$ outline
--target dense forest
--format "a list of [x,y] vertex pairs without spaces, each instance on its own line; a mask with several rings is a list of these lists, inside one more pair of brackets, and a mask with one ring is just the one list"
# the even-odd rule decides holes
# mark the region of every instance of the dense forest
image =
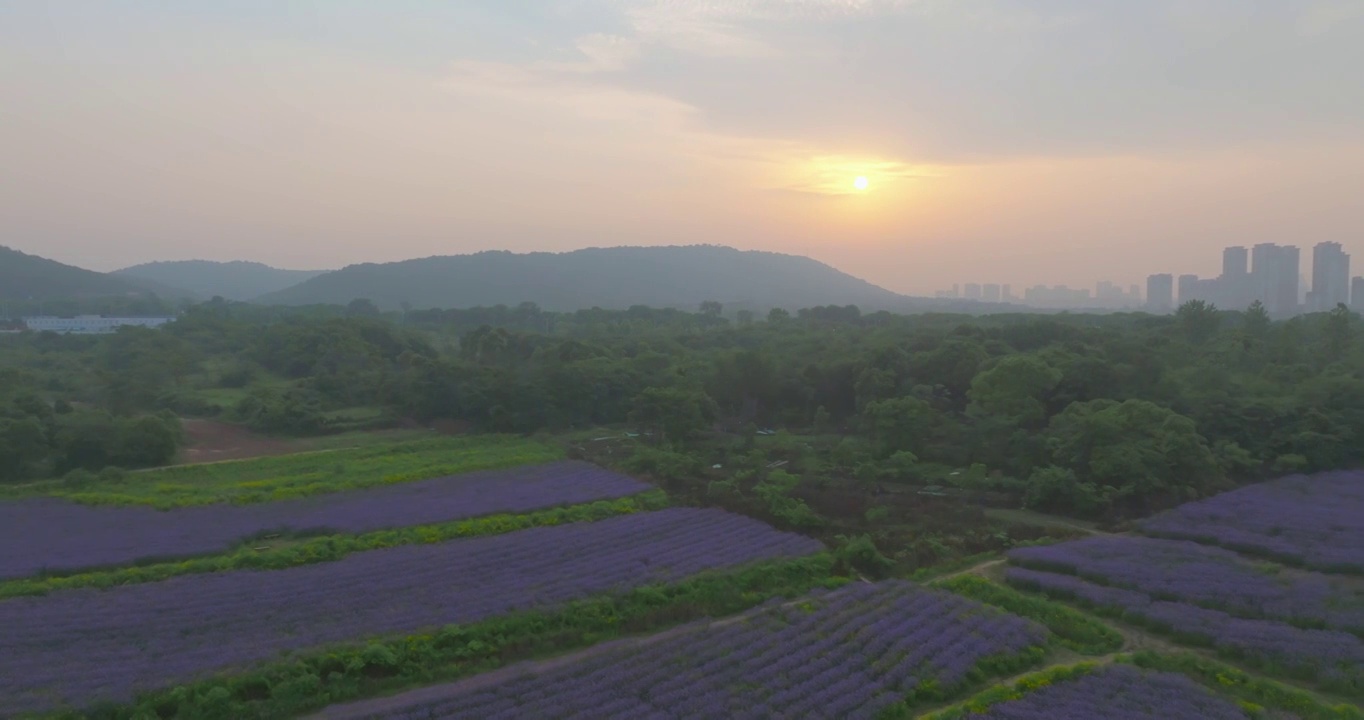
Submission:
[[1229,313],[1195,302],[1170,315],[986,316],[862,314],[856,307],[820,307],[727,319],[717,302],[693,312],[644,308],[552,313],[532,305],[385,314],[366,301],[293,310],[218,301],[193,306],[163,331],[129,328],[107,337],[19,334],[1,340],[0,465],[10,481],[72,471],[157,464],[174,452],[175,433],[167,415],[222,417],[270,434],[325,433],[331,412],[354,407],[382,408],[387,417],[458,421],[480,431],[527,433],[628,425],[649,440],[654,459],[680,474],[697,467],[714,437],[748,438],[767,430],[838,440],[828,452],[783,470],[881,483],[931,484],[1013,495],[1026,507],[1094,519],[1146,514],[1240,481],[1281,473],[1354,465],[1364,451],[1364,383],[1358,317],[1343,310],[1272,323],[1260,307]]

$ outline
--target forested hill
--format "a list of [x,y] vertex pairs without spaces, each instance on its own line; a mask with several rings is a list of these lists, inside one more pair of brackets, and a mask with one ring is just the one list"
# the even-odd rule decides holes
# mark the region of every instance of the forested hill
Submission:
[[729,308],[796,308],[829,305],[857,305],[865,309],[901,308],[909,299],[806,257],[712,246],[590,248],[566,253],[516,254],[504,251],[427,258],[384,264],[359,264],[319,276],[294,287],[258,298],[259,303],[294,305],[341,304],[365,297],[383,309],[395,309],[406,303],[415,308],[454,308],[535,303],[544,309],[569,311],[584,308],[624,309],[634,305],[694,308],[703,301],[719,301]]
[[67,265],[48,259],[0,246],[0,301],[18,301],[147,295],[155,293],[165,297],[186,296],[185,292],[158,284],[131,278],[124,278]]
[[189,290],[204,298],[219,296],[231,300],[246,301],[296,285],[326,272],[321,270],[292,270],[275,268],[261,263],[240,261],[226,262],[192,260],[147,263],[115,271],[115,275],[148,280]]

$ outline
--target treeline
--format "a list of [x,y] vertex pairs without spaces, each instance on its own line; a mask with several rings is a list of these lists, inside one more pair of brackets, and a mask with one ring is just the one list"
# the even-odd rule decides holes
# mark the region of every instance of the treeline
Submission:
[[162,465],[171,462],[182,442],[179,420],[172,414],[115,416],[105,411],[75,407],[64,400],[51,404],[35,394],[11,389],[0,400],[0,482],[12,482],[64,474],[77,483],[82,473],[102,472],[110,468],[138,468]]
[[[424,421],[450,418],[489,432],[533,432],[630,423],[660,447],[685,456],[716,428],[742,435],[767,427],[844,438],[830,454],[801,472],[865,478],[869,482],[937,483],[1015,496],[1028,507],[1096,518],[1141,514],[1268,474],[1351,466],[1364,459],[1364,365],[1358,317],[1343,309],[1272,323],[1260,306],[1228,313],[1195,301],[1172,315],[897,315],[842,306],[726,318],[717,302],[694,312],[644,308],[551,313],[532,305],[382,314],[362,300],[345,307],[279,309],[216,301],[192,307],[164,331],[124,331],[107,338],[26,337],[7,343],[3,357],[49,398],[78,396],[120,417],[169,409],[188,414],[218,414],[267,432],[304,433],[325,431],[327,413],[346,407],[373,406]],[[204,399],[202,388],[240,388],[245,395],[224,406]]]

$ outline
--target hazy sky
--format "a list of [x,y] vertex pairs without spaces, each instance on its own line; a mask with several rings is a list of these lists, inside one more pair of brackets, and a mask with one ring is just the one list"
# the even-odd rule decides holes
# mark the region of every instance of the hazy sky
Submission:
[[1364,0],[280,0],[0,0],[0,243],[102,271],[155,259],[251,259],[299,269],[492,249],[563,250],[595,245],[712,243],[806,254],[895,290],[918,293],[964,281],[1090,285],[1098,278],[1135,283],[1159,271],[1216,273],[1223,244],[1340,241],[1364,264]]

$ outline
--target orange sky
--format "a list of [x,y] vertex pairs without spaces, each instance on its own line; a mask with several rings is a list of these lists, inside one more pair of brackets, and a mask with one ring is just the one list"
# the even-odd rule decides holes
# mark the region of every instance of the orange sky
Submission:
[[[250,259],[286,267],[320,268],[489,249],[564,250],[593,245],[711,243],[806,254],[897,291],[923,293],[958,282],[1058,283],[1139,282],[1151,272],[1216,272],[1224,244],[1341,242],[1364,263],[1364,88],[1353,75],[1364,63],[1364,3],[1348,0],[1308,2],[1053,0],[1024,4],[1002,0],[502,0],[498,2],[240,2],[215,6],[57,1],[0,4],[0,243],[101,271],[156,259]],[[851,187],[859,174],[870,181],[866,193]]]

